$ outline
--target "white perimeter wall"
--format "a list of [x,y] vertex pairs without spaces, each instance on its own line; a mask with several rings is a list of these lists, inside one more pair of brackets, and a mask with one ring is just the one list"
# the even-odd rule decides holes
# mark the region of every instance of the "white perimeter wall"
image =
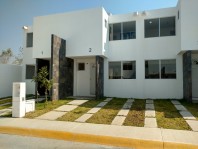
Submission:
[[21,82],[22,80],[21,75],[22,77],[22,66],[15,65],[1,64],[0,65],[0,87],[1,85],[0,90],[0,97],[12,96],[12,86],[13,82]]
[[[136,17],[132,14],[112,16],[109,17],[109,23],[123,22],[130,21],[136,21],[136,39],[127,40],[111,41],[109,42],[108,59],[105,59],[104,72],[104,95],[106,96],[136,98],[176,98],[181,99],[183,96],[183,81],[182,60],[182,56],[177,55],[180,48],[180,44],[179,39],[181,38],[177,35],[178,30],[176,30],[176,36],[162,37],[148,38],[144,38],[144,19],[162,17],[177,16],[177,9],[173,8],[168,8],[170,9],[165,9],[149,11],[147,12],[147,16],[138,16]],[[177,79],[145,79],[145,60],[160,60],[162,59],[176,59],[176,63]],[[136,79],[108,79],[108,61],[136,61]],[[176,23],[177,25],[177,18]]]

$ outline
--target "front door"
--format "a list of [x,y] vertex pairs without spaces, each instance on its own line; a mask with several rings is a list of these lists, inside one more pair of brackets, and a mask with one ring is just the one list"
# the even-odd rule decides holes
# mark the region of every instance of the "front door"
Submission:
[[192,66],[192,97],[194,98],[198,98],[198,64],[194,63]]

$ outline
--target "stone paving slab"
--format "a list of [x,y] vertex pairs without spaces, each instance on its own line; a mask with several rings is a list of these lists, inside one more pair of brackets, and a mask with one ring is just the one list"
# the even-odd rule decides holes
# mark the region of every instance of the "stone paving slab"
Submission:
[[153,110],[154,110],[154,105],[152,104],[146,104],[146,110],[150,110],[148,109]]
[[182,115],[184,119],[189,120],[196,120],[196,119],[190,112],[186,111],[179,111],[181,115]]
[[54,110],[54,111],[58,111],[67,112],[71,111],[79,106],[76,105],[63,105],[59,107]]
[[52,111],[48,112],[36,118],[38,119],[51,120],[55,120],[60,117],[67,113],[68,112],[61,112],[55,111]]
[[194,131],[198,131],[198,121],[194,120],[186,120],[186,121],[192,129]]
[[89,100],[74,100],[66,104],[71,105],[77,105],[78,106],[88,101]]
[[86,120],[87,120],[94,114],[85,114],[83,115],[76,120],[74,121],[79,122],[86,122]]
[[130,103],[134,102],[134,99],[129,99],[125,102]]
[[155,117],[155,110],[146,110],[145,113],[145,117]]
[[182,111],[187,111],[187,109],[182,105],[174,105],[177,110]]
[[99,103],[96,107],[101,107],[105,106],[108,102],[103,102]]
[[151,99],[147,100],[146,99],[146,104],[153,104],[154,103],[153,100],[149,100]]
[[126,117],[128,115],[129,111],[128,109],[121,109],[117,115],[118,116],[125,116]]
[[130,109],[132,105],[132,102],[127,102],[123,105],[122,109]]
[[98,112],[101,108],[99,107],[95,107],[91,109],[86,113],[90,114],[94,114]]
[[111,125],[117,125],[121,126],[124,122],[124,120],[127,118],[124,116],[116,116],[112,122]]
[[175,100],[171,100],[171,102],[175,105],[181,105],[181,103],[179,101]]
[[145,122],[144,127],[155,128],[157,128],[157,125],[156,118],[145,118]]
[[112,100],[112,98],[108,98],[103,101],[108,102]]

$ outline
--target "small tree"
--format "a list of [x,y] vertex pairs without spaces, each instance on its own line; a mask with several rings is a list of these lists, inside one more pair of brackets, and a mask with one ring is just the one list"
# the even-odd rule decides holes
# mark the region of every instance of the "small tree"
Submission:
[[9,48],[5,50],[2,50],[2,53],[0,55],[0,63],[4,64],[8,64],[10,60],[10,59],[13,55],[12,49],[10,48]]
[[32,81],[37,82],[35,83],[39,83],[40,81],[40,86],[39,86],[40,88],[43,87],[45,88],[45,102],[47,102],[47,98],[48,90],[49,92],[52,87],[53,83],[53,79],[49,80],[50,79],[47,79],[48,74],[49,75],[47,68],[47,66],[45,66],[41,68],[38,73],[37,76],[34,76]]

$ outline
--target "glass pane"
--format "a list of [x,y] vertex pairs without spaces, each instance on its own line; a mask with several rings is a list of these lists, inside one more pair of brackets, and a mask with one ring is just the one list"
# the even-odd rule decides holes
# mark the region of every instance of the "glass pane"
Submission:
[[145,20],[145,38],[154,37],[159,37],[159,19],[148,19],[150,20]]
[[33,45],[33,33],[27,33],[26,47],[32,47]]
[[160,18],[160,36],[175,36],[175,17],[168,17],[166,18]]
[[34,75],[35,71],[35,66],[31,65],[26,65],[26,79],[32,79]]
[[113,24],[110,24],[109,27],[109,41],[112,41],[113,39],[113,33],[112,28],[113,30]]
[[136,70],[135,61],[129,61],[127,62],[123,62],[123,71],[122,78],[125,79],[135,79],[136,77]]
[[123,39],[135,39],[136,37],[136,26],[135,21],[131,22],[124,22],[123,25],[123,34],[122,32]]
[[121,62],[109,62],[109,79],[121,79]]
[[176,77],[176,60],[161,60],[161,78],[170,78],[175,79]]
[[148,60],[150,61],[145,61],[145,76],[146,80],[148,78],[154,78],[152,79],[157,78],[159,78],[159,60]]
[[85,63],[78,63],[78,70],[81,71],[85,70]]
[[117,24],[113,24],[113,40],[121,40],[121,23],[115,23]]

